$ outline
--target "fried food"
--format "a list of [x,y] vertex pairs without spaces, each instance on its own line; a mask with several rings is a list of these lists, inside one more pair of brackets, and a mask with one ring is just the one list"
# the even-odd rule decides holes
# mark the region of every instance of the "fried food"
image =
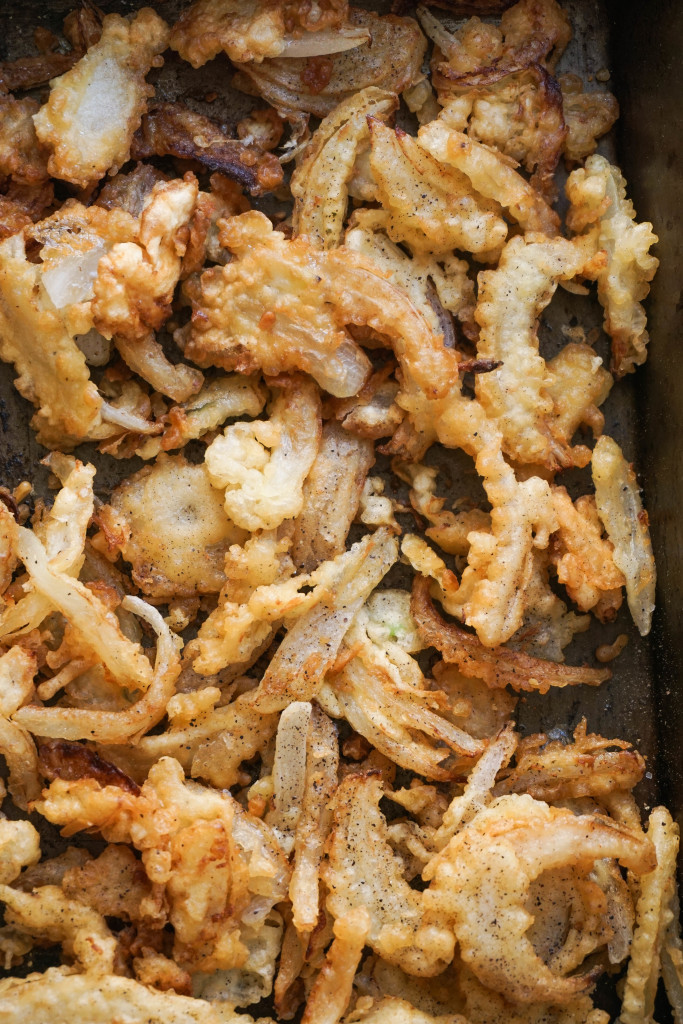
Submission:
[[[296,45],[304,31],[317,33],[321,30],[343,28],[347,13],[347,3],[343,0],[327,0],[315,10],[311,4],[286,3],[274,5],[258,0],[196,0],[183,14],[172,30],[170,44],[187,61],[196,69],[223,51],[235,62],[255,61],[260,63],[265,57],[274,57],[284,52],[296,56]],[[341,40],[338,49],[345,49]],[[314,35],[312,41],[315,50],[316,40]],[[320,53],[328,52],[323,45]]]
[[609,92],[585,91],[583,83],[578,75],[566,74],[558,78],[562,93],[562,103],[567,132],[564,148],[565,155],[569,160],[579,162],[594,153],[597,146],[597,140],[611,129],[619,115],[619,106],[615,97]]
[[455,939],[446,918],[438,904],[426,911],[422,894],[412,889],[402,877],[401,863],[388,844],[386,822],[379,808],[383,781],[375,774],[351,774],[341,783],[335,799],[334,827],[328,849],[328,859],[323,876],[328,889],[327,906],[336,918],[363,907],[371,918],[367,942],[384,960],[401,966],[407,973],[430,977],[441,972],[453,957]]
[[495,795],[527,792],[536,799],[551,802],[590,796],[599,799],[614,790],[630,790],[644,776],[645,762],[638,752],[630,749],[630,744],[587,733],[585,717],[574,731],[573,742],[565,743],[560,740],[551,740],[544,734],[526,737],[520,741],[515,756],[515,767],[505,772],[495,789]]
[[[309,114],[322,118],[329,114],[340,102],[371,86],[397,95],[422,77],[421,68],[427,43],[415,20],[392,15],[380,16],[374,12],[351,8],[347,22],[348,28],[372,40],[323,58],[290,56],[240,64],[236,84],[247,87],[246,91],[256,92],[284,117]],[[344,37],[337,34],[337,46]]]
[[649,222],[637,223],[635,210],[631,201],[626,198],[626,182],[618,169],[601,156],[593,155],[587,159],[585,167],[573,171],[567,182],[566,190],[571,205],[567,220],[568,226],[576,232],[597,230],[597,244],[606,257],[590,276],[598,282],[598,296],[605,312],[604,328],[612,339],[612,370],[618,378],[630,372],[645,361],[649,337],[646,329],[646,316],[640,301],[649,293],[649,283],[657,270],[658,260],[648,252],[658,240]]
[[614,547],[613,557],[615,566],[624,574],[628,605],[637,628],[643,637],[649,632],[654,604],[656,577],[647,513],[643,510],[635,474],[615,441],[604,434],[595,445],[591,466],[596,492],[596,505],[598,514]]
[[499,152],[469,138],[463,133],[451,128],[440,118],[423,126],[418,133],[418,143],[441,164],[459,171],[469,179],[473,188],[484,198],[498,202],[521,227],[526,232],[536,232],[552,237],[558,233],[559,222],[556,214],[543,198],[514,168]]
[[114,490],[109,505],[98,510],[98,521],[108,540],[110,552],[120,551],[124,559],[132,565],[132,577],[145,594],[157,598],[190,597],[196,594],[218,592],[225,582],[224,556],[231,544],[243,544],[248,536],[225,515],[221,492],[211,485],[206,467],[189,463],[182,455],[172,456],[161,454],[152,466],[145,467]]
[[476,254],[497,252],[507,236],[507,227],[500,214],[498,204],[489,201],[473,189],[469,178],[462,172],[435,158],[405,132],[392,130],[378,122],[372,121],[370,166],[376,183],[377,197],[390,214],[386,231],[395,242],[408,242],[416,252],[447,253],[455,249]]
[[18,100],[11,96],[1,96],[0,101],[0,175],[11,178],[20,184],[33,185],[42,184],[48,178],[47,157],[37,138],[32,116],[39,110],[39,105],[34,99],[28,98]]
[[[490,372],[476,376],[476,393],[487,415],[501,427],[504,451],[517,462],[547,465],[551,469],[574,464],[577,457],[570,448],[561,449],[546,422],[546,417],[553,412],[552,398],[546,389],[550,382],[547,366],[540,353],[536,326],[541,313],[551,298],[559,282],[583,274],[594,253],[590,247],[582,248],[560,238],[544,242],[529,242],[517,236],[509,242],[503,251],[497,269],[480,273],[478,301],[474,316],[480,327],[477,355],[502,364]],[[588,454],[584,449],[578,456],[580,464],[585,464]]]
[[396,108],[397,100],[395,94],[373,87],[368,87],[338,105],[322,122],[303,152],[291,181],[291,188],[294,199],[293,226],[294,234],[305,237],[313,244],[326,249],[337,247],[341,241],[348,200],[348,184],[352,176],[359,151],[370,135],[369,118],[386,120]]
[[642,833],[636,833],[594,814],[575,816],[568,810],[553,808],[527,795],[501,797],[479,813],[426,868],[423,876],[431,881],[425,904],[452,918],[462,958],[486,986],[524,1003],[546,1000],[563,1005],[582,995],[593,983],[591,972],[565,977],[541,961],[526,933],[534,918],[524,907],[531,884],[544,873],[573,865],[585,870],[604,857],[614,858],[640,876],[647,873],[656,859],[654,848]]
[[153,65],[160,66],[159,54],[168,46],[169,31],[162,19],[149,8],[142,8],[131,22],[114,13],[103,19],[101,37],[71,69],[51,83],[50,99],[34,118],[38,140],[50,150],[47,169],[51,175],[84,187],[102,177],[108,172],[115,173],[129,157],[132,139],[146,108],[146,101],[153,91],[145,82],[145,76]]
[[270,410],[270,419],[230,425],[207,449],[205,459],[206,470],[212,486],[225,491],[225,513],[236,525],[250,531],[276,529],[284,520],[296,517],[303,508],[303,486],[318,453],[321,436],[320,403],[319,394],[315,384],[300,377],[282,379],[282,387]]
[[344,549],[349,530],[359,508],[363,486],[374,460],[372,444],[367,440],[353,436],[332,420],[323,427],[319,450],[303,484],[303,506],[295,520],[291,552],[292,560],[299,571],[311,572],[322,562],[341,554]]
[[[47,946],[56,968],[0,981],[0,1018],[10,1021],[248,1024],[272,994],[275,1019],[334,1024],[609,1024],[590,996],[599,974],[628,960],[622,1018],[650,1020],[661,974],[677,1019],[683,1011],[683,956],[674,873],[678,834],[664,808],[654,809],[646,836],[634,791],[645,775],[647,751],[548,713],[549,688],[601,684],[627,637],[594,636],[596,668],[569,647],[576,633],[615,619],[624,589],[640,632],[650,628],[655,574],[645,512],[622,450],[604,432],[614,409],[602,409],[614,382],[583,299],[597,280],[617,377],[645,358],[644,299],[655,266],[651,225],[638,223],[618,169],[591,153],[617,113],[615,98],[556,71],[572,29],[557,0],[451,2],[452,30],[423,8],[384,15],[348,7],[346,0],[188,0],[171,30],[150,10],[105,17],[87,0],[63,23],[70,53],[41,25],[34,36],[40,55],[0,65],[0,359],[15,363],[20,393],[34,403],[37,441],[51,449],[39,472],[0,490],[0,792],[7,818],[0,814],[0,958],[11,976],[31,969],[25,958]],[[554,167],[563,152],[570,166],[566,238],[555,203]],[[226,59],[236,66],[232,84],[262,99],[225,108]],[[44,106],[5,90],[37,85],[56,73]],[[99,446],[98,468],[67,452],[85,440]],[[559,284],[569,294],[567,315],[548,308]],[[528,713],[538,702],[545,732],[530,733]],[[47,822],[44,856],[32,821]],[[174,61],[157,76],[169,38]]]
[[598,685],[612,674],[605,668],[574,667],[534,658],[508,648],[493,649],[485,647],[477,637],[455,623],[446,623],[434,608],[429,595],[429,581],[419,575],[414,582],[411,610],[421,636],[426,644],[437,647],[447,663],[455,664],[464,675],[484,680],[489,687],[510,686],[516,690],[536,690],[547,692],[550,687],[583,684]]
[[220,172],[248,189],[251,195],[259,195],[277,188],[282,180],[282,167],[275,156],[262,150],[256,145],[229,137],[219,124],[179,102],[164,102],[150,105],[131,143],[131,158],[141,160],[156,156],[172,156],[195,161],[212,172]]

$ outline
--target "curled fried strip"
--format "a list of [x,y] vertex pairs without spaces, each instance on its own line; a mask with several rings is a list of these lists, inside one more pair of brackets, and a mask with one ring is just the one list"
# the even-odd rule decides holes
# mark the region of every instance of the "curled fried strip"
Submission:
[[673,917],[670,905],[675,889],[676,860],[679,844],[679,831],[665,807],[657,807],[651,813],[647,835],[656,850],[657,866],[640,879],[640,892],[636,909],[636,925],[624,989],[620,1019],[625,1024],[639,1024],[652,1018],[660,968],[661,949],[665,933]]
[[157,633],[158,638],[154,670],[145,693],[126,711],[108,711],[52,707],[48,708],[24,707],[13,716],[19,724],[40,735],[76,739],[96,737],[102,743],[133,742],[159,722],[165,713],[167,703],[174,691],[174,683],[180,671],[177,637],[171,632],[158,611],[138,598],[129,596],[122,602],[124,609],[134,612],[149,623]]
[[496,796],[512,793],[528,793],[536,799],[550,801],[594,796],[599,799],[616,790],[629,791],[641,780],[645,771],[645,762],[638,752],[629,749],[629,744],[617,739],[606,739],[596,734],[587,734],[585,717],[574,731],[573,743],[564,743],[559,740],[550,740],[543,734],[526,737],[519,743],[515,766],[504,774],[494,791]]
[[382,794],[382,780],[376,775],[348,775],[340,785],[335,801],[335,822],[328,848],[328,861],[322,874],[329,891],[327,907],[337,917],[364,906],[371,917],[367,943],[385,960],[398,965],[408,973],[430,977],[441,972],[453,957],[454,937],[437,905],[426,914],[422,895],[411,888],[403,878],[401,861],[393,852],[387,840],[386,823],[378,807]]
[[481,329],[477,346],[478,356],[501,363],[496,369],[476,377],[476,393],[488,416],[498,423],[503,435],[505,452],[518,462],[542,464],[554,469],[575,464],[574,454],[570,446],[561,447],[552,435],[548,420],[553,411],[553,400],[547,389],[551,379],[546,363],[540,354],[537,333],[538,318],[551,299],[559,282],[579,275],[593,254],[591,244],[577,245],[560,237],[545,241],[529,241],[517,236],[506,245],[497,268],[478,274],[479,293],[475,317]]
[[280,710],[292,700],[309,700],[317,693],[326,673],[335,661],[344,636],[358,611],[396,560],[398,553],[396,540],[387,528],[381,527],[373,534],[367,535],[348,551],[327,565],[336,565],[338,572],[333,591],[294,622],[278,649],[253,697],[254,705],[261,713]]
[[487,748],[471,770],[462,794],[454,797],[443,816],[442,822],[434,835],[434,847],[440,851],[460,829],[469,823],[481,809],[488,805],[493,797],[493,788],[497,774],[506,767],[516,750],[519,738],[515,732],[512,722],[509,722],[489,744]]
[[612,676],[609,670],[569,666],[531,657],[521,652],[502,647],[491,649],[484,646],[479,639],[456,623],[448,623],[436,612],[429,594],[429,580],[423,577],[416,577],[413,587],[411,610],[421,636],[426,644],[437,647],[447,663],[456,664],[465,676],[483,679],[492,688],[508,685],[519,691],[538,690],[545,693],[553,686],[563,687],[569,685],[598,685]]
[[337,1024],[347,1008],[352,994],[354,976],[359,965],[371,923],[369,914],[365,907],[358,907],[337,918],[334,923],[334,939],[309,996],[302,1019],[302,1024]]
[[312,244],[327,249],[336,247],[341,241],[348,200],[348,182],[351,177],[359,148],[369,137],[368,117],[385,120],[397,107],[396,95],[374,87],[370,87],[341,102],[321,123],[303,153],[299,164],[291,179],[291,190],[295,200],[293,219],[294,234],[306,237]]
[[525,231],[536,232],[552,237],[558,233],[559,221],[557,215],[541,196],[509,163],[502,155],[462,133],[449,128],[440,118],[422,127],[418,134],[418,141],[435,159],[449,167],[457,168],[469,178],[475,190],[487,199],[493,199],[500,203],[521,226]]
[[49,174],[84,187],[100,178],[111,168],[114,172],[128,159],[132,137],[139,124],[148,96],[154,92],[145,82],[145,76],[168,44],[168,28],[159,16],[149,8],[143,8],[130,23],[116,13],[104,17],[101,37],[75,66],[51,83],[50,99],[34,118],[38,139],[52,150],[48,163]]
[[646,329],[646,316],[641,302],[647,295],[659,261],[648,251],[658,240],[650,222],[637,223],[634,205],[626,196],[626,182],[618,168],[612,165],[603,157],[596,154],[587,159],[585,167],[573,171],[567,182],[566,191],[571,204],[567,219],[568,226],[575,231],[583,231],[586,226],[597,233],[598,248],[604,253],[604,259],[591,276],[598,282],[598,297],[605,312],[604,327],[612,339],[612,363],[614,375],[621,377],[645,361],[649,336]]
[[62,944],[66,954],[75,957],[81,969],[92,976],[113,975],[117,942],[107,925],[103,916],[84,904],[67,898],[60,887],[53,885],[40,886],[28,894],[2,884],[0,888],[0,899],[5,905],[5,921],[31,934]]
[[507,227],[501,216],[499,207],[473,190],[467,175],[440,162],[414,139],[398,128],[395,132],[374,119],[371,123],[372,146],[370,164],[383,208],[389,212],[388,232],[394,241],[406,241],[419,252],[442,253],[455,249],[476,254],[494,252],[503,244],[507,235]]
[[522,1002],[548,1001],[557,1004],[569,1003],[592,987],[596,977],[595,971],[563,978],[537,955],[526,933],[534,919],[524,907],[532,882],[544,873],[572,865],[584,871],[603,858],[614,858],[640,876],[649,871],[656,858],[654,848],[642,832],[633,832],[599,815],[575,815],[569,810],[552,808],[527,796],[500,797],[475,817],[427,866],[423,876],[432,881],[426,897],[426,906],[437,906],[452,916],[462,958],[486,986]]
[[646,636],[650,629],[655,600],[656,573],[647,513],[643,508],[634,471],[624,457],[618,444],[610,437],[604,435],[598,440],[593,453],[591,468],[596,490],[596,506],[609,538],[614,546],[613,558],[615,566],[625,575],[628,605],[634,621],[641,635]]

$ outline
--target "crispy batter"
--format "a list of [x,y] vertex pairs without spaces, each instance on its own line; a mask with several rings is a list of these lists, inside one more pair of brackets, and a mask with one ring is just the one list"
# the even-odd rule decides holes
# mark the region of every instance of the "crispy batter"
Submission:
[[[566,586],[568,594],[581,610],[586,611],[596,607],[606,594],[616,591],[616,608],[621,604],[621,589],[625,582],[624,576],[614,562],[614,544],[602,537],[603,527],[599,519],[594,498],[590,496],[581,496],[573,504],[565,488],[556,486],[553,490],[553,499],[558,519],[559,530],[553,537],[551,558],[558,574],[558,580]],[[615,603],[610,599],[610,607]]]
[[324,868],[323,877],[328,888],[327,907],[337,918],[363,906],[371,916],[367,943],[388,962],[397,964],[408,973],[430,977],[441,972],[453,956],[454,936],[437,904],[426,912],[422,894],[410,888],[403,878],[400,860],[393,852],[388,842],[386,821],[378,808],[382,793],[382,779],[376,774],[351,774],[341,783],[335,801],[334,827],[328,846],[328,860]]
[[239,65],[238,81],[243,81],[284,116],[304,112],[322,118],[329,114],[337,104],[370,86],[397,94],[422,77],[421,67],[427,43],[414,20],[390,15],[382,16],[370,11],[352,9],[347,23],[352,29],[369,32],[371,41],[325,59],[324,76],[310,75],[316,68],[317,57],[283,57]]
[[[262,0],[198,0],[184,11],[172,30],[170,46],[197,69],[223,51],[235,62],[253,61],[260,63],[265,57],[274,57],[284,52],[297,53],[294,45],[304,31],[316,33],[325,29],[341,29],[345,22],[348,6],[346,0],[325,0],[322,4],[314,6],[309,0],[303,3],[269,3]],[[333,52],[323,47],[319,52]],[[314,36],[311,44],[315,48],[316,42]]]
[[414,583],[411,609],[424,643],[437,647],[448,663],[455,664],[465,675],[482,679],[491,687],[511,686],[516,690],[537,690],[547,692],[550,687],[583,684],[598,685],[612,675],[607,668],[595,669],[569,666],[541,660],[507,648],[490,649],[484,646],[479,639],[454,622],[448,623],[443,620],[431,603],[428,579],[417,576]]
[[208,170],[224,174],[249,190],[252,195],[259,195],[277,188],[282,183],[282,168],[276,157],[262,150],[255,144],[248,144],[239,139],[230,138],[217,122],[179,102],[159,102],[150,106],[132,140],[130,154],[133,159],[144,160],[154,156],[172,156],[196,161]]
[[641,302],[649,293],[649,284],[656,271],[659,261],[649,253],[650,247],[658,241],[649,222],[637,223],[635,210],[631,201],[626,198],[626,182],[618,168],[612,165],[602,156],[594,155],[587,159],[585,167],[573,171],[567,182],[566,190],[571,204],[567,219],[568,226],[574,231],[597,230],[597,246],[604,254],[604,259],[589,276],[598,281],[598,296],[605,312],[605,329],[612,339],[612,370],[618,378],[631,371],[646,360],[646,349],[649,339],[646,329],[646,317]]
[[552,802],[589,796],[600,798],[614,790],[630,790],[639,782],[645,772],[645,762],[638,752],[630,750],[630,744],[618,739],[609,739],[588,733],[585,717],[574,731],[573,742],[565,743],[560,740],[551,740],[544,734],[526,737],[519,742],[515,757],[515,767],[504,772],[494,791],[496,796],[511,793],[528,793],[536,799]]
[[225,582],[223,567],[225,553],[232,544],[242,544],[248,536],[225,515],[221,492],[211,485],[205,466],[190,464],[182,455],[168,456],[162,453],[152,466],[146,467],[126,480],[112,494],[109,505],[98,510],[98,522],[109,540],[111,551],[119,551],[132,566],[132,577],[145,594],[158,598],[218,592]]
[[[369,361],[343,328],[345,323],[366,324],[388,337],[400,362],[430,397],[439,397],[457,376],[457,363],[451,352],[444,350],[425,319],[400,290],[390,284],[370,262],[343,248],[319,253],[300,238],[288,242],[260,213],[252,212],[224,222],[221,236],[238,258],[225,267],[206,270],[197,285],[188,290],[193,303],[193,318],[185,353],[201,365],[216,364],[243,372],[261,367],[268,374],[297,368],[310,372],[323,387],[341,398],[355,393],[368,377]],[[276,280],[280,293],[273,293]]]
[[476,254],[497,252],[507,236],[507,227],[500,214],[500,208],[474,191],[467,175],[435,158],[406,133],[399,130],[393,131],[375,120],[371,122],[372,143],[370,164],[377,188],[377,197],[390,215],[387,230],[393,241],[406,241],[417,252],[446,253],[453,249]]
[[526,933],[534,918],[524,907],[531,884],[544,872],[574,865],[584,870],[603,857],[615,858],[639,875],[646,873],[655,858],[654,848],[641,832],[633,832],[597,815],[575,815],[568,810],[553,808],[528,796],[500,796],[460,831],[426,868],[423,876],[431,881],[425,904],[451,916],[463,959],[486,986],[524,1003],[544,1000],[565,1005],[586,992],[596,980],[593,970],[566,978],[541,961]]
[[348,186],[359,150],[370,137],[370,123],[388,118],[397,106],[396,95],[374,87],[369,87],[340,103],[322,122],[303,152],[291,180],[291,190],[294,198],[293,225],[294,234],[303,236],[319,247],[328,249],[336,247],[341,241],[348,200]]
[[279,392],[270,409],[270,419],[232,424],[206,449],[205,466],[212,485],[225,491],[225,514],[239,527],[251,531],[276,529],[284,520],[296,517],[302,510],[304,498],[303,486],[319,451],[321,436],[320,398],[316,384],[301,377],[283,377],[272,382],[274,386],[280,385]]
[[145,76],[168,44],[168,28],[159,16],[149,8],[142,8],[131,22],[114,13],[104,18],[101,37],[74,67],[52,82],[50,98],[34,119],[38,140],[51,151],[48,163],[49,174],[81,186],[100,179],[109,171],[114,174],[129,157],[131,142],[146,107],[146,100],[154,92],[145,82]]
[[[545,388],[553,402],[553,409],[546,419],[554,441],[561,451],[569,449],[574,434],[582,426],[589,427],[595,437],[599,436],[604,426],[604,418],[599,408],[606,399],[613,384],[613,376],[602,366],[602,361],[588,345],[570,342],[551,360],[546,363],[551,379]],[[579,445],[572,447],[572,456],[576,465],[584,459],[588,452],[582,453]]]
[[468,177],[473,188],[484,197],[499,202],[525,231],[533,231],[552,237],[558,233],[559,221],[556,214],[537,191],[520,175],[503,155],[449,127],[440,118],[422,127],[418,134],[418,142],[440,163],[460,171]]
[[594,153],[597,147],[597,139],[610,130],[619,116],[619,106],[615,97],[609,92],[585,91],[583,83],[577,75],[566,74],[559,77],[559,83],[562,90],[562,100],[564,115],[568,130],[564,151],[569,160],[579,162]]
[[553,410],[552,398],[546,389],[550,382],[548,367],[540,354],[536,326],[541,313],[552,297],[559,281],[570,279],[582,273],[593,255],[592,246],[582,247],[561,238],[540,242],[529,242],[517,236],[509,242],[503,252],[497,269],[478,274],[479,292],[475,317],[481,329],[477,348],[478,356],[502,363],[496,369],[476,377],[476,393],[488,416],[500,425],[505,452],[517,462],[546,465],[551,469],[574,464],[572,448],[561,449],[545,421]]
[[656,573],[647,513],[643,510],[635,474],[615,441],[604,434],[598,441],[594,449],[591,466],[596,492],[595,500],[598,514],[614,547],[613,558],[615,566],[625,576],[627,600],[634,621],[641,635],[647,635],[650,629],[655,597]]

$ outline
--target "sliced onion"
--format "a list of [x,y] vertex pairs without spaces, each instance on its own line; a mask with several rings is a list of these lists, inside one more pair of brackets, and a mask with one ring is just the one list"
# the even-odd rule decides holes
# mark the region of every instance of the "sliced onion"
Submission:
[[368,43],[371,39],[371,32],[366,28],[356,27],[338,29],[324,29],[317,32],[312,32],[301,38],[291,38],[286,40],[280,56],[290,58],[302,58],[318,56],[342,52]]
[[107,244],[103,241],[84,252],[70,254],[57,261],[52,261],[42,272],[42,283],[50,299],[56,308],[60,309],[72,304],[86,301],[93,297],[93,288],[99,262],[107,250]]
[[99,367],[107,364],[111,355],[112,341],[107,339],[93,328],[84,335],[76,336],[74,340],[85,357],[86,361],[89,365]]
[[163,428],[160,423],[151,422],[126,410],[118,408],[103,400],[101,411],[101,415],[103,420],[122,427],[127,430],[137,433],[146,434],[157,434],[162,432]]
[[274,814],[268,819],[270,824],[287,831],[293,831],[301,814],[306,780],[306,756],[308,732],[312,708],[311,702],[305,701],[294,701],[283,710],[277,729],[273,770],[273,794]]
[[348,341],[343,341],[333,353],[318,354],[314,352],[307,352],[307,359],[310,364],[309,372],[323,388],[335,397],[343,398],[355,396],[368,378],[372,367],[369,359],[361,348],[349,338]]

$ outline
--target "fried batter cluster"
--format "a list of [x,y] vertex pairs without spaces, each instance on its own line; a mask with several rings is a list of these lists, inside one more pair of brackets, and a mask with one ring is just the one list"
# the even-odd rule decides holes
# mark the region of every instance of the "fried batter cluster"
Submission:
[[[616,100],[556,71],[572,29],[556,0],[480,4],[500,20],[461,19],[452,32],[425,7],[414,18],[350,8],[344,0],[196,0],[171,28],[153,10],[104,17],[89,3],[65,20],[66,48],[0,67],[0,357],[17,370],[16,388],[31,402],[52,496],[37,497],[31,481],[0,493],[0,751],[6,767],[6,816],[0,817],[2,1021],[246,1024],[302,1019],[303,1024],[607,1024],[590,997],[599,975],[625,967],[622,1024],[650,1022],[660,973],[683,1021],[683,947],[677,930],[676,827],[665,808],[654,808],[645,831],[633,794],[646,762],[626,741],[589,733],[585,718],[569,733],[522,735],[513,721],[518,693],[602,684],[611,669],[563,660],[575,634],[616,616],[624,595],[638,631],[648,634],[654,605],[655,563],[635,475],[616,441],[604,434],[603,405],[615,380],[645,360],[648,337],[642,303],[657,265],[652,225],[638,222],[621,172],[594,150],[617,116]],[[262,102],[233,132],[153,83],[167,47],[195,69],[214,59],[234,64],[235,83]],[[599,353],[599,333],[567,328],[566,345],[550,354],[538,323],[559,286],[585,295],[594,281],[612,346],[611,372]],[[444,493],[432,446],[469,456],[486,499]],[[118,460],[120,483],[104,493],[80,443],[97,444],[100,462]],[[570,167],[564,223],[555,207],[554,170],[563,155]],[[267,215],[269,190],[292,199],[291,215]],[[394,123],[409,108],[420,126],[411,134]],[[52,79],[42,102],[25,92]],[[288,192],[282,166],[296,160]]]

